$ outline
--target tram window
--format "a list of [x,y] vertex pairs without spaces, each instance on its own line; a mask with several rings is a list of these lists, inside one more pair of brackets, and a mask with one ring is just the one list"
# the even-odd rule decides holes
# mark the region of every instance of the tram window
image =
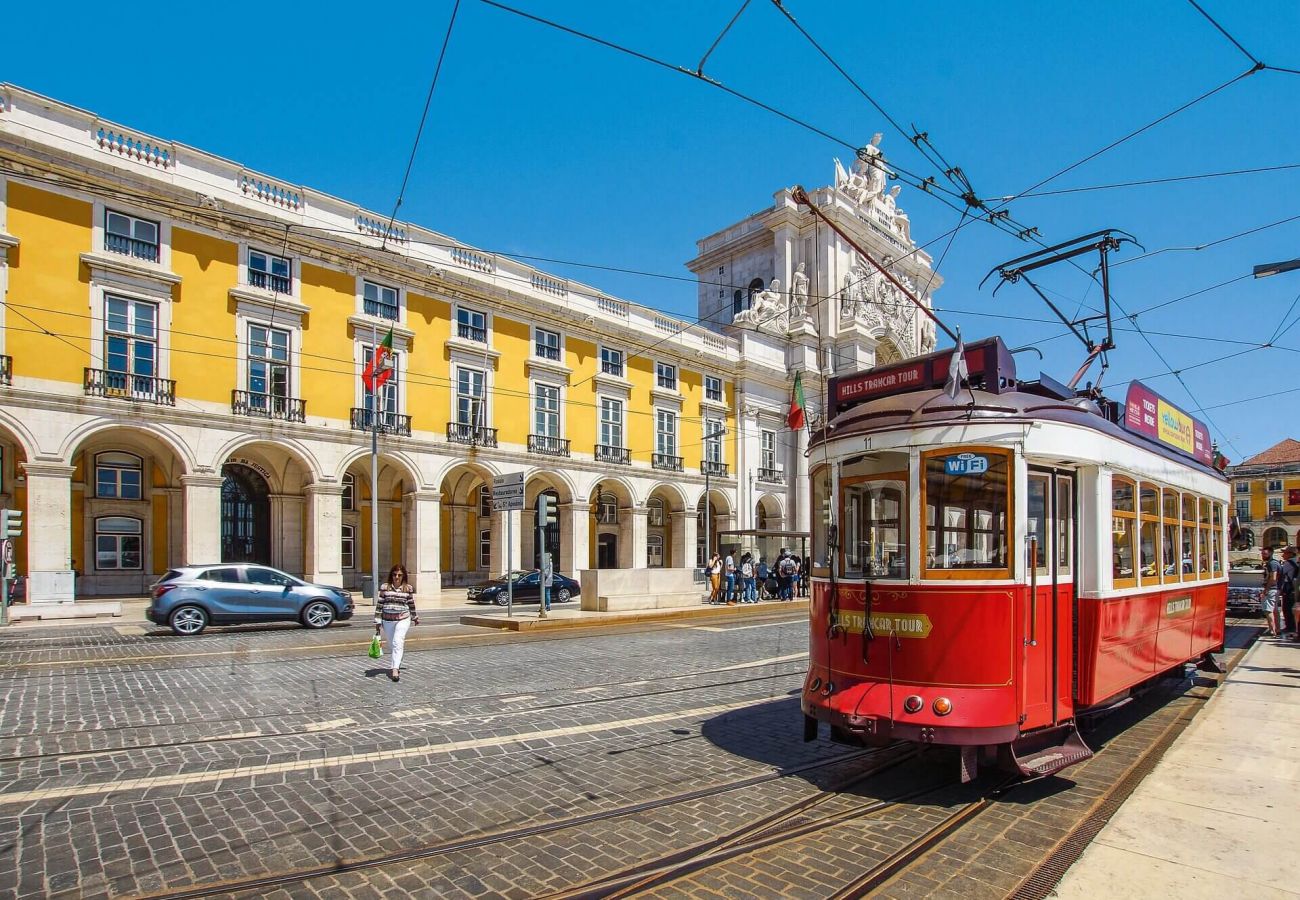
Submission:
[[1073,520],[1072,489],[1072,482],[1063,478],[1058,478],[1057,485],[1056,512],[1056,563],[1058,571],[1070,571],[1072,564],[1072,524]]
[[1201,497],[1198,502],[1199,511],[1198,546],[1198,574],[1202,577],[1209,577],[1211,566],[1209,548],[1211,541],[1211,526],[1210,500]]
[[1216,502],[1212,504],[1211,550],[1213,565],[1213,575],[1218,576],[1223,576],[1223,562],[1222,549],[1225,537],[1223,526],[1224,517],[1222,504]]
[[1042,574],[1046,574],[1047,560],[1048,495],[1050,484],[1050,476],[1031,473],[1028,478],[1027,517],[1027,536],[1036,539],[1036,555],[1032,562],[1035,568]]
[[811,474],[812,496],[812,528],[811,559],[815,567],[829,567],[831,555],[829,532],[831,512],[831,501],[830,468],[824,466],[813,470]]
[[876,578],[906,578],[909,572],[907,547],[908,533],[906,518],[907,506],[905,481],[898,479],[873,479],[865,481],[842,483],[843,507],[842,511],[844,568],[846,575]]
[[1159,515],[1160,505],[1158,487],[1146,482],[1140,484],[1139,499],[1140,518],[1138,532],[1139,574],[1143,584],[1158,583],[1159,579],[1160,521]]
[[1196,498],[1189,494],[1182,494],[1182,547],[1181,570],[1184,581],[1195,580],[1195,561],[1194,556],[1197,530],[1196,515]]
[[1134,482],[1116,476],[1112,482],[1112,577],[1114,587],[1136,585],[1136,573],[1134,565],[1134,542],[1136,526]]
[[1165,488],[1162,492],[1162,524],[1161,563],[1162,581],[1167,583],[1172,582],[1177,583],[1180,579],[1179,553],[1180,541],[1180,494]]
[[1009,478],[1010,453],[995,450],[961,453],[959,447],[925,454],[925,569],[930,570],[1003,570],[983,577],[1009,577],[1011,573],[1007,551],[1007,533],[1011,504]]

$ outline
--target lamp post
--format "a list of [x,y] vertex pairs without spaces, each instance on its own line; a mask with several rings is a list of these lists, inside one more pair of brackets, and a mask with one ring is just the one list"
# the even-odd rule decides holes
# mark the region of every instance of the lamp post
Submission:
[[707,564],[707,553],[711,539],[711,510],[710,487],[711,464],[713,461],[708,459],[708,445],[711,440],[722,437],[726,431],[725,427],[720,427],[715,430],[704,435],[703,440],[705,457],[703,464],[705,479],[705,527],[706,559]]
[[1295,259],[1287,261],[1261,264],[1254,266],[1253,275],[1255,279],[1263,278],[1295,270],[1300,269],[1300,259]]

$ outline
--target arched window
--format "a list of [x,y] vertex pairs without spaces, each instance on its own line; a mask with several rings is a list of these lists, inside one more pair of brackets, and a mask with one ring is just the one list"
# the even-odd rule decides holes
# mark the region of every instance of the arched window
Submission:
[[652,534],[647,537],[647,566],[650,568],[658,568],[663,567],[664,563],[663,554],[664,541],[662,535]]
[[355,476],[349,472],[343,475],[342,482],[342,507],[343,511],[355,511],[356,507],[355,498]]
[[743,311],[750,308],[751,304],[751,296],[744,291],[738,289],[734,291],[732,301],[732,311],[733,317]]
[[605,525],[618,525],[618,504],[617,499],[613,494],[606,492],[601,492],[598,496],[596,507],[596,519],[598,524]]
[[355,527],[351,525],[342,525],[341,548],[341,564],[343,569],[355,569]]
[[665,522],[665,513],[663,500],[659,498],[652,498],[647,502],[648,516],[648,525],[651,527],[663,527]]
[[95,566],[97,570],[105,571],[142,570],[142,521],[136,518],[113,516],[106,516],[95,519]]
[[764,290],[764,283],[762,278],[755,278],[749,283],[747,294],[747,306],[752,307],[754,295]]
[[133,454],[116,451],[97,453],[95,459],[96,487],[95,496],[102,499],[142,500],[142,458]]
[[490,492],[484,484],[478,488],[478,497],[477,501],[478,509],[478,515],[481,519],[491,517],[491,511]]
[[761,531],[769,529],[769,522],[767,512],[762,502],[759,502],[756,508],[756,528]]
[[1276,548],[1287,545],[1287,533],[1282,527],[1269,527],[1263,534],[1263,538],[1262,547]]

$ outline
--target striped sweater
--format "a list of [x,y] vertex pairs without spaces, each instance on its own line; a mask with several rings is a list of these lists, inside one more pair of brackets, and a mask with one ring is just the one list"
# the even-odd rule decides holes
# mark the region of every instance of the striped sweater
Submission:
[[394,588],[385,582],[380,588],[378,600],[375,607],[374,621],[377,626],[382,621],[401,621],[416,615],[416,609],[413,589],[409,584],[403,585],[399,588]]

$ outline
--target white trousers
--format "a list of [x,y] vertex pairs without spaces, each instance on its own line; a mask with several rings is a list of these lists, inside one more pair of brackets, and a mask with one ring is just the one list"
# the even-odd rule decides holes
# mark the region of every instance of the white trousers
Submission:
[[387,649],[390,662],[390,669],[400,669],[406,636],[412,623],[411,618],[398,621],[382,621],[383,641]]

